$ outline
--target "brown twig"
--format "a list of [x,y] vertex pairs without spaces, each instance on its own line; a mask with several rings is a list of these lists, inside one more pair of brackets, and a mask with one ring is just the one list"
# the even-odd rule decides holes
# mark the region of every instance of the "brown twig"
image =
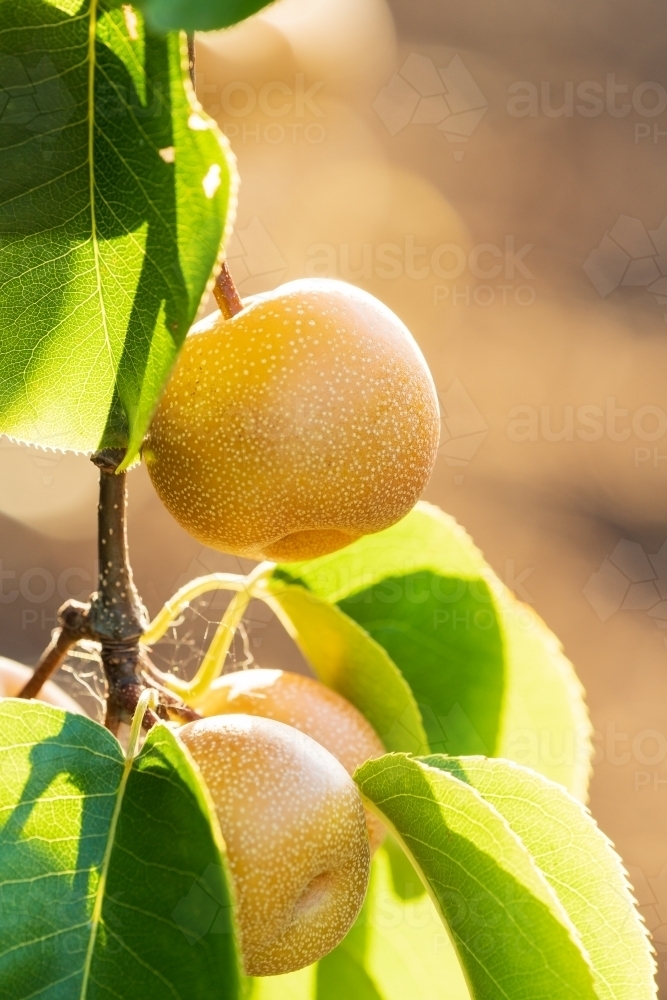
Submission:
[[92,596],[89,617],[90,632],[101,644],[102,664],[107,684],[106,726],[115,732],[121,722],[130,722],[139,697],[144,687],[140,674],[139,660],[140,656],[139,641],[148,623],[148,617],[134,585],[128,554],[126,519],[127,500],[126,473],[116,472],[125,454],[121,449],[104,449],[94,455],[92,461],[100,469],[100,498],[98,510],[98,591]]
[[190,78],[193,89],[196,89],[195,57],[195,38],[194,33],[188,33],[187,37],[188,55],[188,66]]
[[69,651],[79,640],[87,635],[87,616],[88,606],[72,601],[61,607],[58,616],[60,627],[53,633],[52,640],[43,653],[32,675],[19,693],[18,698],[31,699],[37,696],[46,682],[57,670],[65,659]]

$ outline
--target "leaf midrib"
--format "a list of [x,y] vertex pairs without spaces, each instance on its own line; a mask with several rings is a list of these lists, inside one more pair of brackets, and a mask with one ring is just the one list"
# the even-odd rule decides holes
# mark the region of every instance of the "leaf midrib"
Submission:
[[116,835],[116,831],[129,776],[134,762],[134,756],[129,756],[125,762],[110,823],[109,831],[100,873],[90,924],[91,928],[89,941],[84,964],[80,1000],[85,1000],[89,981],[97,935],[101,919],[106,889],[107,878]]
[[89,197],[91,221],[91,236],[93,247],[94,262],[98,297],[105,344],[109,355],[109,360],[113,371],[113,360],[103,293],[100,260],[100,251],[97,236],[95,194],[94,137],[95,129],[95,76],[96,66],[95,49],[98,0],[90,0],[90,14],[88,40],[88,157]]

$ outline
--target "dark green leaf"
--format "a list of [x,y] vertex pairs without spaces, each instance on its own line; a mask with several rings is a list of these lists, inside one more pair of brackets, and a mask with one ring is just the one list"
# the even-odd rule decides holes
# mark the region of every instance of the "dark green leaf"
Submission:
[[387,749],[418,753],[428,746],[419,713],[408,685],[384,649],[353,621],[338,609],[301,587],[275,577],[269,583],[270,596],[268,602],[298,644],[321,681],[347,698],[362,712],[374,727]]
[[229,886],[219,833],[193,765],[169,729],[160,724],[151,731],[140,754],[129,766],[115,738],[91,720],[37,703],[7,700],[0,702],[0,994],[4,1000],[25,1000],[32,996],[60,1000],[164,1000],[169,997],[191,1000],[237,1000],[240,994],[240,977]]
[[361,791],[390,825],[419,870],[457,949],[473,1000],[584,1000],[597,998],[590,962],[571,920],[525,846],[498,811],[467,784],[447,773],[400,754],[364,763],[355,776]]
[[334,604],[366,630],[391,656],[410,686],[420,710],[431,749],[452,754],[483,754],[509,758],[537,769],[583,798],[589,774],[590,730],[579,682],[557,641],[531,609],[518,603],[490,568],[463,529],[435,507],[421,503],[399,523],[384,532],[366,536],[343,550],[309,562],[277,566],[275,578],[300,584],[317,596]]
[[143,10],[147,20],[153,30],[164,32],[179,29],[190,31],[205,31],[228,27],[241,21],[267,6],[273,0],[140,0],[140,6]]
[[196,106],[187,76],[182,37],[159,37],[145,31],[143,20],[130,6],[89,0],[0,0],[0,350],[3,360],[0,376],[0,431],[18,439],[56,448],[90,451],[104,444],[128,448],[127,463],[137,454],[158,397],[197,309],[217,258],[234,189],[233,167],[226,143],[214,123]]

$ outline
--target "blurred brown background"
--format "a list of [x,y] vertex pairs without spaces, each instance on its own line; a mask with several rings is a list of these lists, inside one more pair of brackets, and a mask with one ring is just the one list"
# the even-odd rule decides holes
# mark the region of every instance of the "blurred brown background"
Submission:
[[[667,276],[667,81],[665,7],[654,0],[612,0],[585,3],[517,0],[284,0],[235,30],[198,40],[196,90],[231,140],[242,178],[236,228],[228,258],[243,295],[304,274],[328,274],[358,283],[386,301],[412,329],[434,373],[443,409],[442,447],[427,497],[455,515],[469,530],[501,577],[556,630],[586,687],[598,746],[590,807],[625,859],[657,947],[663,995],[667,995]],[[65,597],[84,597],[93,581],[96,475],[86,458],[42,452],[0,441],[0,608],[3,654],[34,663],[54,624],[55,610]],[[131,547],[137,583],[152,612],[189,577],[237,563],[197,545],[170,519],[141,469],[131,474]],[[295,651],[263,609],[253,609],[245,652],[264,665],[295,665]]]

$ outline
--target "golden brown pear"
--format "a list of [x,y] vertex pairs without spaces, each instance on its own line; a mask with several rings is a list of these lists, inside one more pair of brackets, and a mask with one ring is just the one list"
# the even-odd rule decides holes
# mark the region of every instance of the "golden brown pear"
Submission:
[[302,279],[248,301],[244,309],[229,320],[216,313],[196,325],[189,334],[150,427],[144,450],[148,470],[159,496],[177,521],[198,540],[215,548],[255,559],[292,560],[310,558],[341,548],[360,536],[387,528],[408,513],[423,492],[435,461],[439,434],[439,410],[434,384],[420,349],[403,323],[377,299],[353,286],[329,279]]
[[[5,657],[0,657],[0,698],[17,696],[33,673],[31,668]],[[47,681],[43,686],[36,699],[76,714],[86,714],[79,704],[52,681]]]
[[[198,709],[205,717],[229,713],[242,713],[276,720],[296,728],[318,742],[336,757],[350,775],[366,760],[384,755],[386,750],[370,723],[347,699],[318,681],[309,677],[276,669],[258,668],[226,674],[214,682]],[[378,817],[368,810],[366,814],[371,850],[375,851],[381,845],[386,829]]]
[[326,749],[298,730],[274,720],[236,714],[205,719],[185,725],[178,733],[199,767],[211,795],[226,846],[238,907],[237,911],[244,965],[247,975],[264,976],[282,974],[307,966],[327,954],[343,939],[362,906],[369,878],[370,853],[362,801],[356,786],[340,763]]

